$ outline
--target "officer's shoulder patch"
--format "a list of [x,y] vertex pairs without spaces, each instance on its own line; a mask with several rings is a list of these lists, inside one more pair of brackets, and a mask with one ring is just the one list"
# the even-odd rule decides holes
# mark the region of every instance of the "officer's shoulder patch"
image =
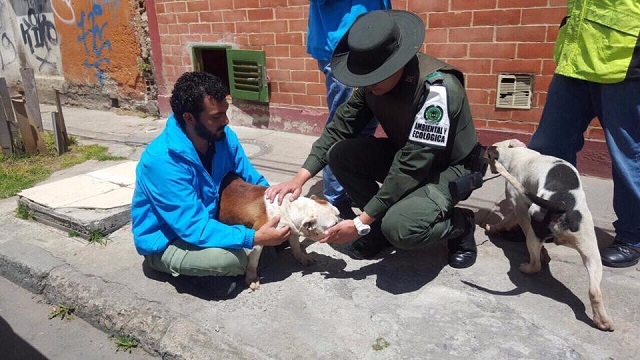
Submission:
[[439,71],[436,71],[431,73],[426,76],[426,81],[430,84],[442,83],[444,82],[444,78],[443,74]]

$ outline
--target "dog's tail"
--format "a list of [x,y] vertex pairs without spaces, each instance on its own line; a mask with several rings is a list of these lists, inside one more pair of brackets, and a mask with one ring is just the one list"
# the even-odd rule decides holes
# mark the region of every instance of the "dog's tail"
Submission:
[[555,201],[544,199],[532,193],[526,189],[524,187],[514,176],[510,174],[504,166],[498,161],[493,160],[493,165],[498,173],[508,181],[515,189],[523,194],[533,203],[539,206],[552,212],[559,213],[565,213],[567,209],[565,202],[561,201]]

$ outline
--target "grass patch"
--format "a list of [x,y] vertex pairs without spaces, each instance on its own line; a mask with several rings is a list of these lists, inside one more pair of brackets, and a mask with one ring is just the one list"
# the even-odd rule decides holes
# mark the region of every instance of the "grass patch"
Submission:
[[96,145],[79,145],[73,136],[71,139],[70,151],[60,156],[55,155],[52,135],[45,134],[44,141],[50,151],[46,154],[41,154],[29,156],[23,155],[24,156],[0,157],[0,199],[13,196],[22,190],[33,186],[37,183],[47,179],[52,173],[84,162],[90,159],[95,159],[100,161],[113,160],[122,160],[126,157],[109,155],[107,147]]
[[72,315],[76,308],[75,306],[70,306],[60,303],[59,302],[58,306],[54,306],[53,311],[50,313],[49,318],[50,320],[54,318],[59,317],[62,321],[66,318],[70,319]]
[[375,341],[373,345],[372,344],[372,349],[375,351],[379,351],[383,350],[389,346],[390,344],[388,341],[381,337],[378,337]]
[[114,336],[114,340],[115,342],[117,347],[116,352],[119,351],[123,351],[131,353],[132,349],[137,347],[138,343],[136,339],[129,335],[117,335],[119,336]]
[[72,230],[68,232],[68,236],[71,237],[77,237],[81,235],[76,231]]
[[103,233],[99,230],[97,229],[93,229],[89,231],[88,241],[89,243],[96,244],[106,245],[107,241],[107,239]]
[[23,203],[19,203],[18,206],[15,211],[17,217],[24,220],[33,220],[34,218],[30,211],[29,207]]

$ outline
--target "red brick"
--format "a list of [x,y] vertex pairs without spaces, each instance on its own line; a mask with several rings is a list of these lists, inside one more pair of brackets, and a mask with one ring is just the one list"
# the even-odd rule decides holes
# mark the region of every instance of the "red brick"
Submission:
[[449,0],[419,0],[417,1],[412,1],[407,4],[408,9],[407,10],[411,12],[417,13],[421,13],[442,12],[448,11],[449,5]]
[[303,34],[301,33],[277,33],[275,34],[276,44],[281,45],[301,45],[303,42]]
[[449,30],[445,28],[434,28],[430,29],[426,30],[425,42],[428,43],[444,43],[448,42],[448,34]]
[[484,105],[489,104],[490,94],[491,93],[487,90],[481,89],[467,89],[466,91],[468,99],[470,104],[480,104]]
[[444,28],[463,27],[467,27],[471,25],[472,17],[472,12],[448,12],[446,13],[432,13],[428,14],[427,29],[436,28]]
[[182,57],[180,56],[166,56],[164,59],[164,64],[167,65],[182,65]]
[[270,8],[281,7],[285,7],[289,4],[287,4],[287,0],[260,0],[260,7]]
[[195,13],[179,13],[176,15],[178,24],[182,24],[198,23],[200,22],[199,15],[197,12]]
[[527,123],[514,122],[504,121],[487,121],[487,127],[493,129],[508,130],[517,132],[521,133],[532,134],[535,130],[535,124]]
[[295,46],[297,45],[294,45],[290,47],[290,56],[293,58],[305,58],[311,56],[306,53],[306,47],[301,45]]
[[[211,24],[211,31],[215,33],[235,33],[236,31],[235,24],[233,23],[215,23]],[[246,44],[246,40],[244,43],[239,43],[242,44]]]
[[158,31],[160,35],[168,34],[169,33],[168,29],[168,25],[166,24],[158,24]]
[[201,35],[201,41],[204,42],[214,43],[223,42],[226,40],[225,34],[215,33],[213,34],[205,34]]
[[465,74],[490,74],[492,61],[491,59],[453,59],[449,61],[450,64],[459,69]]
[[248,19],[252,21],[265,20],[273,20],[274,18],[273,10],[269,8],[263,8],[259,9],[255,9],[247,10]]
[[521,24],[525,25],[532,24],[559,24],[566,14],[566,8],[543,8],[541,9],[523,9],[522,12]]
[[301,70],[297,70],[295,71],[291,71],[291,81],[298,82],[314,83],[318,83],[320,81],[319,77],[320,71],[312,72],[313,71]]
[[555,71],[556,65],[552,58],[549,60],[543,60],[542,69],[541,73],[544,75],[552,75]]
[[474,1],[466,0],[451,0],[451,11],[467,10],[490,9],[495,9],[497,0],[472,0]]
[[501,109],[495,108],[495,104],[489,105],[494,107],[492,111],[490,113],[488,119],[491,120],[499,120],[512,121],[513,111],[509,109]]
[[290,46],[284,45],[273,45],[275,46],[270,46],[265,49],[266,55],[268,57],[290,57]]
[[459,42],[469,43],[472,42],[476,43],[479,42],[492,42],[494,35],[494,27],[468,27],[466,28],[453,28],[449,30],[449,41],[454,43]]
[[202,35],[198,34],[184,34],[180,35],[180,44],[185,48],[187,48],[186,44],[190,42],[197,42],[201,41],[202,37]]
[[519,59],[513,60],[500,60],[498,59],[493,61],[493,73],[527,73],[538,74],[541,72],[542,64],[542,60],[523,60]]
[[270,95],[271,98],[270,101],[272,103],[290,105],[294,104],[293,103],[293,95],[291,94],[285,94],[279,91],[273,91]]
[[291,71],[287,70],[283,70],[271,69],[269,71],[268,69],[268,74],[271,80],[274,81],[282,82],[283,81],[287,81],[285,82],[291,81]]
[[565,6],[567,5],[567,1],[565,0],[549,0],[549,6]]
[[529,110],[514,110],[511,118],[515,121],[530,122],[538,124],[542,114],[542,108],[533,108]]
[[548,59],[552,58],[552,56],[554,45],[553,43],[520,43],[517,47],[517,58],[522,59]]
[[467,57],[468,53],[468,44],[427,44],[426,48],[426,52],[430,55],[435,57],[444,58],[460,58]]
[[416,0],[410,0],[412,1],[406,0],[392,0],[392,8],[396,10],[408,10],[409,5],[408,4],[413,2]]
[[506,43],[478,43],[474,44],[470,44],[469,55],[472,58],[504,58],[511,59],[515,57],[516,49],[516,44]]
[[602,128],[598,127],[588,127],[587,133],[586,136],[587,139],[598,140],[604,141],[605,139],[605,134]]
[[506,26],[504,27],[498,27],[496,30],[496,41],[501,42],[511,41],[524,42],[545,42],[546,34],[546,26]]
[[303,94],[305,93],[305,84],[301,82],[285,82],[280,84],[279,89],[280,87],[280,92],[286,93]]
[[158,14],[158,15],[157,19],[159,24],[175,24],[177,23],[177,19],[176,14],[171,13],[168,13],[164,14]]
[[189,27],[189,32],[192,34],[208,34],[212,32],[212,28],[211,24],[190,24]]
[[305,68],[305,59],[298,59],[300,58],[292,59],[283,58],[281,59],[277,59],[277,69],[280,69],[285,70],[283,69],[292,70],[304,70]]
[[156,3],[155,6],[156,14],[162,14],[166,13],[165,6],[165,4]]
[[206,12],[201,12],[199,13],[201,22],[207,22],[211,23],[218,22],[223,22],[223,19],[222,12],[218,11],[204,11]]
[[304,58],[304,69],[308,71],[318,71],[318,65],[317,60],[314,59],[307,55],[307,58]]
[[300,19],[304,18],[304,9],[301,7],[296,8],[294,7],[284,7],[282,8],[275,8],[274,10],[275,18],[278,19]]
[[177,34],[167,34],[162,36],[162,44],[171,45],[181,45],[179,35]]
[[471,104],[471,112],[473,115],[474,119],[478,120],[479,119],[488,119],[490,114],[493,114],[494,110],[494,106],[492,105],[487,105]]
[[233,7],[233,0],[209,0],[210,6],[211,11],[222,10],[232,9]]
[[309,0],[289,0],[287,4],[291,7],[298,6],[308,6],[309,2]]
[[239,33],[260,33],[264,35],[270,34],[268,33],[261,32],[260,22],[255,22],[247,21],[245,22],[237,22],[235,23],[236,31]]
[[466,77],[466,89],[495,89],[497,84],[497,77],[494,75],[472,74],[468,74]]
[[308,21],[307,19],[304,19],[300,20],[289,20],[289,31],[294,32],[301,32],[306,33],[307,31],[307,25]]
[[166,12],[169,13],[176,14],[174,13],[186,12],[187,10],[186,2],[174,2],[170,3],[166,3],[165,6]]
[[234,0],[233,3],[233,8],[236,9],[244,9],[248,8],[255,9],[260,7],[259,0]]
[[551,75],[540,75],[535,77],[534,82],[534,92],[543,91],[545,92],[548,91],[549,87],[552,77]]
[[546,7],[548,0],[498,0],[497,7],[501,9],[514,8],[520,9],[523,8],[529,8]]
[[168,25],[168,33],[171,34],[188,34],[190,33],[189,26],[188,24],[172,24]]
[[555,43],[558,34],[559,28],[558,26],[548,26],[545,40],[548,42],[553,42]]
[[267,20],[263,21],[259,21],[261,32],[269,32],[280,33],[287,32],[288,30],[288,23],[284,20]]
[[326,96],[326,88],[324,84],[311,83],[307,83],[306,86],[306,94],[309,95],[317,95]]
[[322,106],[322,101],[320,100],[324,97],[321,95],[315,96],[299,95],[295,95],[295,94],[292,96],[293,104],[301,106],[305,106],[320,107]]
[[520,24],[520,16],[521,10],[516,9],[514,10],[501,10],[479,11],[473,11],[473,26],[486,26],[490,25],[494,26],[505,25],[516,25]]
[[243,21],[247,21],[247,15],[246,10],[230,10],[226,11],[221,11],[222,15],[222,18],[224,22],[232,22]]
[[249,34],[249,45],[254,46],[260,46],[273,45],[275,44],[274,39],[274,34],[261,34],[257,33],[259,34]]
[[202,0],[200,1],[191,1],[187,2],[187,11],[190,12],[208,11],[210,10],[209,1],[207,0]]

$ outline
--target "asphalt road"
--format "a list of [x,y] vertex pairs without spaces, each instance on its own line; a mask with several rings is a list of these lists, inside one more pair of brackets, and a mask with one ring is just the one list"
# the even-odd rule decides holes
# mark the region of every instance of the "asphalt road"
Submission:
[[62,320],[56,318],[49,320],[48,318],[53,309],[52,305],[45,303],[42,297],[34,294],[14,284],[3,277],[0,277],[0,358],[7,360],[24,359],[34,360],[43,359],[62,359],[66,360],[77,359],[126,359],[130,360],[145,359],[156,359],[141,349],[133,349],[132,353],[118,351],[114,340],[107,334],[93,327],[78,317]]

